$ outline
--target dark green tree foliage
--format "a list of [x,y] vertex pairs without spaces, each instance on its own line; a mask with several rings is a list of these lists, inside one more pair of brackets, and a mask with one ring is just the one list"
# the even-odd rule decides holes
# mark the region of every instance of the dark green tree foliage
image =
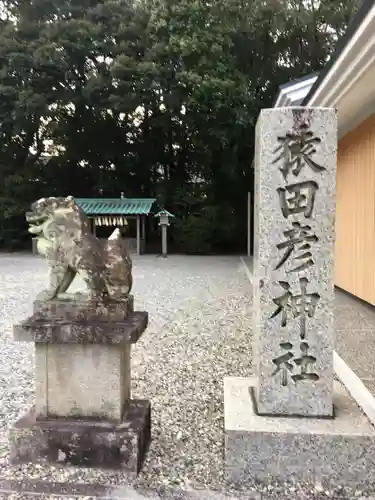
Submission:
[[14,247],[28,240],[22,214],[34,199],[47,195],[118,196],[122,190],[126,196],[140,197],[157,196],[160,203],[177,215],[171,230],[176,248],[192,252],[243,250],[245,244],[247,191],[252,189],[252,164],[255,123],[261,108],[271,106],[281,83],[321,69],[358,8],[360,1],[273,0],[10,0],[0,2],[0,243],[3,248]]

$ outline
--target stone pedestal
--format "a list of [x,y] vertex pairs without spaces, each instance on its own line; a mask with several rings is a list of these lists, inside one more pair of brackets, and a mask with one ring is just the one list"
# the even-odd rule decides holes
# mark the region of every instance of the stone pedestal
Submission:
[[250,393],[256,386],[258,382],[256,378],[229,377],[224,379],[225,437],[225,456],[227,481],[236,486],[244,486],[255,479],[266,483],[275,481],[308,482],[312,484],[320,482],[326,485],[335,485],[350,486],[356,489],[375,484],[375,429],[343,386],[338,382],[334,382],[333,399],[335,410],[334,418],[320,418],[265,416],[256,414]]
[[35,300],[33,316],[14,328],[14,339],[20,341],[31,341],[35,342],[36,405],[14,425],[10,432],[11,445],[11,459],[13,463],[31,461],[45,457],[51,460],[86,465],[118,465],[133,473],[138,473],[150,440],[150,404],[146,401],[131,400],[131,344],[136,342],[147,326],[148,316],[147,312],[133,312],[133,297],[123,301],[92,301],[80,293],[45,302]]
[[254,258],[253,275],[254,311],[253,325],[254,341],[253,349],[255,378],[244,382],[246,389],[237,387],[238,381],[226,382],[225,406],[226,458],[228,478],[239,482],[248,474],[254,479],[316,479],[329,476],[329,470],[341,480],[351,477],[364,464],[361,455],[368,456],[366,449],[375,450],[375,434],[365,427],[360,429],[361,438],[352,461],[344,450],[346,443],[354,443],[357,430],[346,410],[348,396],[337,398],[334,392],[333,374],[334,326],[334,283],[335,191],[337,135],[336,110],[325,108],[277,108],[262,110],[256,127],[254,214]]

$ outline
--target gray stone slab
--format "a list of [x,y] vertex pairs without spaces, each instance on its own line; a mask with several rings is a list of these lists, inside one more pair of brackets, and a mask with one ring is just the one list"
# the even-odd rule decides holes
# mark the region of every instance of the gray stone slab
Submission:
[[[365,318],[368,323],[370,328],[375,329],[375,307],[369,304],[363,305],[361,304],[362,307],[358,308],[362,317]],[[354,310],[357,308],[357,304],[352,306]]]
[[375,378],[375,365],[374,361],[375,357],[375,329],[371,329],[361,330],[348,328],[343,330],[337,330],[336,334],[337,336],[336,349],[338,353],[355,373],[360,379]]
[[61,343],[84,344],[119,344],[136,343],[141,335],[147,327],[148,323],[148,313],[143,311],[136,311],[129,315],[128,318],[122,321],[110,322],[76,322],[41,320],[33,316],[13,327],[14,336],[14,340],[53,344]]
[[346,306],[342,305],[338,306],[336,304],[334,311],[335,327],[335,331],[345,329],[352,329],[357,330],[366,329],[370,329],[372,328],[371,324],[364,315],[358,312],[354,307],[347,305]]
[[375,379],[367,379],[363,380],[362,378],[362,381],[373,397],[375,397]]
[[57,417],[76,418],[99,418],[120,423],[131,395],[131,373],[130,344],[124,345],[56,344],[36,344],[35,348],[36,410],[37,418]]
[[335,381],[334,392],[335,419],[256,416],[249,393],[249,389],[256,386],[256,378],[241,378],[229,377],[224,379],[225,445],[225,462],[227,479],[231,484],[244,486],[248,480],[275,481],[323,482],[328,484],[364,487],[375,484],[375,430],[342,385]]
[[122,321],[131,313],[134,311],[134,299],[131,294],[128,298],[123,300],[105,299],[98,300],[90,299],[87,294],[79,293],[74,294],[65,294],[56,299],[45,301],[38,300],[34,301],[34,318],[40,320],[47,320],[51,322],[58,321],[78,322],[87,321],[103,322]]
[[151,408],[149,402],[144,400],[132,400],[121,424],[119,425],[103,421],[58,419],[37,420],[35,410],[31,409],[11,427],[9,432],[10,446],[10,460],[12,464],[17,464],[41,461],[46,458],[53,462],[87,467],[94,466],[120,468],[126,471],[131,475],[137,474],[141,467],[150,442],[150,414]]
[[254,276],[258,278],[254,283],[254,366],[258,379],[256,396],[259,412],[265,414],[316,416],[332,416],[334,325],[333,321],[334,299],[333,268],[334,249],[335,193],[337,130],[336,110],[323,108],[278,108],[262,110],[256,127]]

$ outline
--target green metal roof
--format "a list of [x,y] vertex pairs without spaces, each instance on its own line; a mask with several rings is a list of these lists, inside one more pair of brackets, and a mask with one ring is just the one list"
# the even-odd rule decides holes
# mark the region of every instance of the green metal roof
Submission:
[[77,198],[75,201],[85,213],[87,216],[94,215],[147,215],[156,210],[152,210],[156,200],[155,198]]

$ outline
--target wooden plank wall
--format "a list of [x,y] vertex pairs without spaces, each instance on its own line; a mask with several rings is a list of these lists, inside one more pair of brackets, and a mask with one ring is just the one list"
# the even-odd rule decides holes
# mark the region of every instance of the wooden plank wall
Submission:
[[335,263],[335,285],[370,303],[375,305],[375,115],[372,116],[355,129],[347,134],[339,141],[337,173],[336,230]]

